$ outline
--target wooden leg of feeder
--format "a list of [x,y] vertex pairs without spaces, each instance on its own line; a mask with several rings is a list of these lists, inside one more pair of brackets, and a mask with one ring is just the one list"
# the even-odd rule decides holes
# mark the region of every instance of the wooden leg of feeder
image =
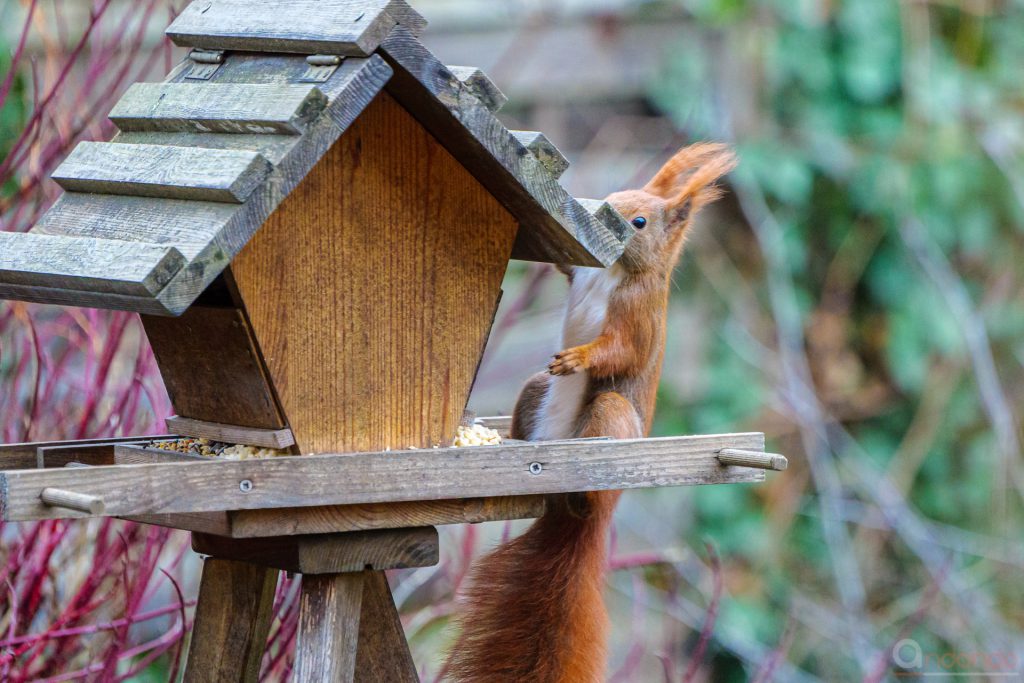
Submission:
[[375,683],[381,681],[392,683],[420,683],[396,607],[384,571],[365,572],[355,676],[355,683]]
[[299,623],[296,645],[295,683],[354,683],[357,649],[365,572],[335,574],[303,575],[301,589]]
[[274,597],[279,571],[247,563],[210,557],[205,560],[191,641],[184,680],[188,683],[253,683],[257,681],[271,623]]

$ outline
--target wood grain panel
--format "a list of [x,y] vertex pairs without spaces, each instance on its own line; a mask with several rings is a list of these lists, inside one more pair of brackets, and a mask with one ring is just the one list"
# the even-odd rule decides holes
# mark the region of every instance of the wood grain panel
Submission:
[[354,679],[364,577],[370,572],[303,576],[301,587],[299,621],[295,651],[294,683],[351,683]]
[[278,395],[301,452],[314,453],[431,446],[451,439],[460,421],[491,320],[493,309],[518,225],[490,194],[395,101],[383,94],[374,101],[234,260],[232,270]]
[[176,412],[181,416],[208,422],[218,422],[247,427],[278,430],[286,427],[244,315],[240,310],[229,306],[191,306],[181,317],[142,316],[142,321]]

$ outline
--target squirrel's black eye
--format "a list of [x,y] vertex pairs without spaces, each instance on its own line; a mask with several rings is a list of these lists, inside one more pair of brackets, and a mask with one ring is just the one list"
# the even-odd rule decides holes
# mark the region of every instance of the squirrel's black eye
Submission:
[[632,226],[638,229],[642,229],[646,227],[647,222],[646,218],[642,217],[637,217],[632,220]]

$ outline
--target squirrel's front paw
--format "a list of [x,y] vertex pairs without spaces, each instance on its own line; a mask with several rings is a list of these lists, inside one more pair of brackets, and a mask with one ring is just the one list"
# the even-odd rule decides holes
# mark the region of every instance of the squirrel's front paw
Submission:
[[555,355],[548,367],[549,373],[553,375],[567,375],[582,371],[586,368],[586,353],[582,347],[575,347],[563,351]]

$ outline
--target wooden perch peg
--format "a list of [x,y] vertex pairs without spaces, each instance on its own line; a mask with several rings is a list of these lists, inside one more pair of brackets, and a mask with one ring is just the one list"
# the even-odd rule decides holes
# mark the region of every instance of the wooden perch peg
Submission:
[[724,465],[731,465],[778,471],[785,471],[788,466],[788,460],[784,455],[737,449],[723,449],[717,452],[717,459]]
[[79,493],[57,488],[44,488],[40,495],[40,499],[48,506],[61,507],[92,515],[100,515],[104,514],[106,507],[102,497]]

